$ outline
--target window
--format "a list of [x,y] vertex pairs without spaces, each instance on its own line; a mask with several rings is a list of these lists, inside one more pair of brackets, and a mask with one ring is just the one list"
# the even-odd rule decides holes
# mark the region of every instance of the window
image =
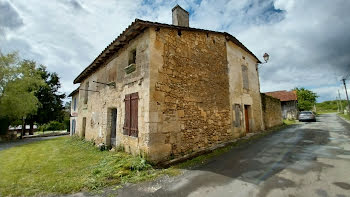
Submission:
[[241,127],[241,119],[240,115],[241,109],[240,104],[236,104],[234,105],[235,115],[235,127]]
[[76,111],[77,100],[75,96],[74,98],[73,105],[73,111]]
[[242,71],[243,87],[244,89],[248,90],[249,88],[248,72],[248,70],[247,66],[243,65],[242,66]]
[[138,137],[138,101],[139,97],[138,96],[138,92],[126,95],[124,100],[125,104],[125,117],[123,129],[123,134],[135,137]]
[[84,104],[87,104],[88,100],[88,96],[89,82],[86,82],[85,89],[84,102]]
[[131,64],[135,64],[136,62],[136,49],[135,49],[131,51],[130,50],[129,57],[129,66]]
[[74,118],[72,121],[71,135],[74,135],[75,133],[76,122]]

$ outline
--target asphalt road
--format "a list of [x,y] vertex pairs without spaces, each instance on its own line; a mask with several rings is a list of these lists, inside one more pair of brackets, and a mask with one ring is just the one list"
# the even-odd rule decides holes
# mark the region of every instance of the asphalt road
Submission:
[[195,169],[185,170],[184,174],[176,177],[165,177],[156,181],[129,185],[118,191],[118,196],[184,196],[199,197],[212,196],[216,197],[233,196],[256,196],[261,197],[265,196],[278,197],[312,196],[323,197],[330,196],[341,197],[350,196],[350,124],[333,114],[320,115],[316,123],[302,123],[283,130],[259,140],[255,143],[230,151]]

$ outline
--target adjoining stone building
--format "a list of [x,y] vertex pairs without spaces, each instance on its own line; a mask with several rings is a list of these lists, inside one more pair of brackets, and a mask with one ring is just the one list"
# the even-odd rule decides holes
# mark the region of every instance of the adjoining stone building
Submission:
[[73,82],[80,83],[76,134],[89,140],[93,140],[97,143],[104,143],[109,146],[123,147],[126,152],[144,156],[149,160],[156,163],[213,147],[217,145],[245,135],[249,132],[255,132],[264,130],[264,126],[257,65],[261,61],[233,36],[225,32],[219,32],[194,28],[189,27],[189,13],[177,5],[173,10],[173,25],[145,21],[137,19],[110,44],[101,53]]
[[265,94],[280,100],[281,102],[282,117],[285,119],[292,119],[290,120],[297,119],[298,117],[297,96],[296,91],[291,91],[281,90],[283,91],[266,92]]
[[77,122],[78,116],[78,111],[79,93],[79,88],[77,88],[71,93],[67,96],[72,98],[71,102],[70,117],[70,135],[75,135]]

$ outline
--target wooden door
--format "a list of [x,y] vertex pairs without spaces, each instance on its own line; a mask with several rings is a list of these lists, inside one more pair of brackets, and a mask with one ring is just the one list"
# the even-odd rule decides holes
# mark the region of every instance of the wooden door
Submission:
[[110,140],[111,140],[110,144],[115,147],[116,145],[116,136],[117,120],[117,109],[112,109],[111,112],[111,136]]
[[244,108],[245,122],[246,131],[248,134],[249,130],[249,114],[248,105],[244,105]]
[[85,138],[86,126],[86,117],[83,117],[82,128],[82,130],[81,137]]

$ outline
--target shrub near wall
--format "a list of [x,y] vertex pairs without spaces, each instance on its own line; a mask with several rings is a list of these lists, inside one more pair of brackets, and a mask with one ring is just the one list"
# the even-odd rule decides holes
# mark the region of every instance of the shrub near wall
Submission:
[[65,124],[63,123],[61,123],[57,121],[50,121],[49,123],[41,125],[38,130],[43,131],[50,131],[65,130]]
[[266,129],[283,124],[282,112],[281,108],[281,104],[280,100],[272,97],[262,93],[261,94],[262,107],[263,113],[263,117],[265,128]]

